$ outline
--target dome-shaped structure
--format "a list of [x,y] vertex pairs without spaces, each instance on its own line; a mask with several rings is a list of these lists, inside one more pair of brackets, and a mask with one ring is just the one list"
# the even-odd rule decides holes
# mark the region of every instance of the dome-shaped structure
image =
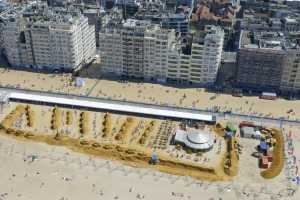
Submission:
[[193,130],[188,133],[187,134],[187,140],[193,143],[198,144],[204,144],[209,142],[211,138],[211,134],[207,132],[202,132],[204,131],[200,132],[195,130]]
[[206,132],[202,130],[190,129],[192,130],[187,131],[181,130],[177,130],[175,136],[175,143],[182,143],[187,147],[197,150],[207,150],[213,147],[214,139],[213,134],[209,132]]

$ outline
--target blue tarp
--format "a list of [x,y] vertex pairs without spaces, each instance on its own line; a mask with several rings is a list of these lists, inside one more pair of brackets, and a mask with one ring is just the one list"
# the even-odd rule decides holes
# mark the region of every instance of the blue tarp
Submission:
[[156,161],[154,162],[158,161],[158,158],[157,154],[153,153],[151,157],[151,161]]
[[269,147],[266,142],[264,142],[262,141],[259,146],[260,150],[265,151],[267,151]]
[[229,138],[233,136],[234,134],[234,132],[228,131],[226,131],[224,135],[225,138]]

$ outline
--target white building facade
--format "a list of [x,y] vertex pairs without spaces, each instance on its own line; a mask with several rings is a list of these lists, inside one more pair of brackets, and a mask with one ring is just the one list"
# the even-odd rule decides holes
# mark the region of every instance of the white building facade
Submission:
[[112,73],[119,76],[142,78],[146,80],[161,82],[172,81],[206,85],[210,85],[215,83],[221,59],[224,37],[224,33],[222,29],[215,27],[211,27],[201,36],[193,36],[189,54],[182,51],[183,45],[175,35],[175,30],[167,30],[155,25],[147,24],[146,22],[134,20],[127,20],[121,27],[115,28],[107,28],[101,31],[99,36],[100,40],[100,51],[102,63],[101,69],[104,74]]
[[222,50],[223,46],[224,38],[224,33],[222,29],[217,27],[212,27],[205,36],[203,41],[194,40],[192,44],[191,58],[190,73],[190,81],[194,83],[198,83],[206,85],[210,85],[214,84],[216,80],[219,67],[221,63]]
[[101,67],[103,72],[107,74],[114,74],[120,76],[124,75],[123,74],[123,65],[122,44],[122,39],[120,30],[116,29],[110,29],[109,28],[102,30],[99,34],[99,45],[101,57]]
[[175,31],[173,30],[171,31],[159,28],[160,27],[156,26],[152,28],[145,31],[144,42],[144,78],[148,80],[155,80],[159,82],[166,82],[167,73],[168,59],[168,49],[170,48],[171,42],[175,40]]
[[217,27],[211,27],[202,35],[194,35],[192,41],[191,46],[191,50],[190,54],[183,54],[181,50],[181,46],[175,43],[170,50],[168,58],[169,58],[167,74],[167,78],[174,81],[178,81],[183,82],[204,85],[210,85],[214,84],[216,80],[219,67],[221,63],[222,50],[223,46],[224,38],[224,33],[222,29]]
[[3,32],[5,53],[10,64],[15,67],[24,67],[42,69],[52,70],[71,71],[84,65],[91,61],[96,51],[95,36],[95,31],[93,26],[89,26],[87,18],[78,13],[71,15],[65,15],[58,13],[54,13],[50,16],[41,14],[40,18],[44,20],[37,19],[36,16],[22,17],[20,12],[15,14],[16,15],[11,16],[5,24]]

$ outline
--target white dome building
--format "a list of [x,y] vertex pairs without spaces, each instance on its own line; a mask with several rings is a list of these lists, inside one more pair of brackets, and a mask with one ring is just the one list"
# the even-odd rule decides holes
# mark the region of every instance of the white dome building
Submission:
[[201,130],[192,129],[187,131],[181,130],[177,130],[174,139],[175,143],[179,143],[183,144],[187,147],[196,150],[204,150],[202,151],[208,150],[212,148],[214,143],[214,139],[213,134],[209,133],[211,132],[206,132],[202,130]]

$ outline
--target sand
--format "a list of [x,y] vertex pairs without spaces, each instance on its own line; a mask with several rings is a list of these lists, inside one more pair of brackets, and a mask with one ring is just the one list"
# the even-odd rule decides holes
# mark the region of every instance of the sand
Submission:
[[[184,176],[177,176],[166,174],[150,168],[138,168],[127,166],[115,161],[105,161],[98,157],[91,157],[71,151],[63,147],[59,147],[51,146],[40,143],[32,143],[29,141],[20,141],[12,139],[6,136],[0,136],[0,156],[3,162],[0,168],[0,174],[3,178],[0,183],[1,191],[0,197],[5,193],[9,194],[2,199],[39,199],[47,193],[52,195],[44,197],[50,199],[79,199],[85,196],[89,199],[136,199],[144,197],[144,199],[197,199],[201,195],[202,199],[220,198],[229,200],[234,199],[289,199],[287,189],[297,189],[296,184],[290,180],[287,180],[287,168],[280,175],[274,179],[270,180],[263,179],[260,175],[261,170],[257,166],[257,159],[250,156],[258,142],[257,140],[245,139],[239,139],[244,148],[243,153],[240,158],[239,174],[231,181],[214,182],[200,181]],[[41,109],[41,113],[43,113],[40,106],[32,106],[32,110]],[[300,130],[293,127],[286,127],[285,133],[291,129]],[[35,155],[38,159],[31,162],[31,155]],[[6,111],[10,111],[12,106],[8,106]],[[31,181],[29,186],[23,183]],[[226,120],[220,122],[226,125]],[[1,113],[1,119],[5,116]],[[300,151],[299,150],[294,154],[299,154]],[[51,108],[45,109],[51,111]]]
[[[168,200],[181,199],[199,199],[199,195],[203,199],[216,199],[220,198],[228,200],[243,199],[269,199],[277,197],[277,199],[289,199],[286,192],[279,182],[275,181],[268,181],[252,179],[246,179],[242,176],[237,180],[233,182],[212,182],[199,181],[186,177],[181,177],[170,175],[147,169],[137,169],[119,164],[119,163],[100,159],[91,158],[85,155],[75,153],[61,147],[55,147],[41,144],[17,141],[6,137],[0,136],[0,157],[3,162],[0,167],[0,174],[1,178],[0,187],[1,188],[0,195],[1,199],[22,199],[26,200],[31,199],[65,199],[74,200],[86,198],[87,199],[123,199],[127,200],[140,199],[144,196],[144,199],[164,199]],[[37,159],[32,162],[30,155],[36,155]],[[293,200],[300,197],[297,193]]]
[[[284,126],[285,139],[291,129],[294,152],[290,153],[286,147],[286,163],[284,171],[274,179],[269,180],[263,179],[260,175],[261,170],[257,166],[257,160],[250,155],[259,141],[248,139],[240,139],[241,144],[245,147],[240,158],[239,174],[235,177],[234,181],[216,182],[198,181],[189,177],[169,175],[152,169],[137,168],[123,165],[118,162],[104,160],[73,152],[63,147],[56,147],[42,144],[20,141],[0,135],[0,156],[1,160],[0,171],[0,199],[75,199],[143,199],[198,199],[224,199],[228,200],[241,199],[267,199],[300,199],[300,193],[296,184],[292,179],[296,176],[296,168],[300,163],[300,142],[299,127]],[[1,68],[0,81],[2,86],[8,85],[31,89],[57,91],[116,99],[136,101],[160,104],[176,105],[184,107],[193,107],[203,109],[211,108],[217,105],[222,110],[230,110],[241,113],[250,113],[263,116],[282,117],[293,119],[299,119],[300,105],[299,101],[288,101],[281,99],[274,101],[261,100],[256,97],[233,97],[229,95],[217,95],[198,89],[184,89],[162,86],[157,84],[123,83],[105,80],[87,79],[84,87],[78,88],[71,86],[71,78],[69,74],[63,75],[50,75],[10,70],[4,72]],[[224,125],[228,120],[238,123],[238,119],[219,119]],[[29,155],[35,155],[39,158],[31,163]],[[286,112],[293,108],[291,114]],[[293,197],[287,196],[294,193]],[[4,115],[0,114],[1,120]]]
[[[203,89],[199,88],[180,88],[165,86],[158,84],[127,82],[126,83],[117,81],[100,79],[85,79],[85,84],[82,88],[75,87],[70,74],[43,74],[21,71],[0,69],[0,86],[6,86],[17,87],[27,89],[60,92],[112,99],[131,101],[141,102],[164,105],[176,106],[203,109],[218,109],[221,111],[230,111],[243,114],[250,114],[260,116],[277,117],[275,118],[283,117],[287,119],[300,120],[300,101],[291,101],[280,99],[274,101],[268,100],[263,100],[256,97],[235,97],[225,94],[218,94],[207,92]],[[292,108],[292,112],[287,112],[291,110]]]
[[[104,116],[104,113],[96,113],[98,112],[72,110],[59,107],[54,107],[11,103],[4,108],[11,112],[13,107],[22,108],[25,114],[25,107],[29,108],[37,120],[34,121],[35,126],[31,127],[28,126],[26,115],[13,111],[19,116],[11,126],[5,128],[9,134],[7,135],[19,140],[26,140],[46,143],[52,145],[65,146],[75,151],[97,156],[111,160],[118,160],[123,163],[148,168],[153,168],[163,172],[179,175],[186,175],[203,180],[226,180],[229,178],[224,174],[222,166],[222,160],[226,148],[225,143],[223,138],[218,138],[215,145],[212,150],[197,157],[195,153],[190,155],[183,150],[175,150],[175,146],[169,145],[172,134],[174,122],[170,122],[162,120],[126,116],[110,114],[112,128],[112,135],[108,138],[102,138],[103,134],[97,125],[101,125],[99,117]],[[165,148],[157,149],[153,149],[153,142],[162,135],[168,135]],[[133,135],[134,129],[138,128],[138,122],[148,121],[140,136]],[[157,154],[160,161],[157,165],[149,165],[148,162],[154,150]],[[72,125],[66,125],[66,112],[73,112],[74,121]],[[82,131],[82,125],[83,118],[86,118],[85,126],[89,131]],[[140,138],[145,138],[145,142],[141,144],[134,142]],[[19,136],[15,136],[14,132],[23,131]],[[50,121],[61,125],[53,127]],[[159,131],[163,131],[164,127],[170,132],[164,132],[160,133]],[[30,131],[30,137],[25,136]],[[11,113],[10,116],[15,116]]]

